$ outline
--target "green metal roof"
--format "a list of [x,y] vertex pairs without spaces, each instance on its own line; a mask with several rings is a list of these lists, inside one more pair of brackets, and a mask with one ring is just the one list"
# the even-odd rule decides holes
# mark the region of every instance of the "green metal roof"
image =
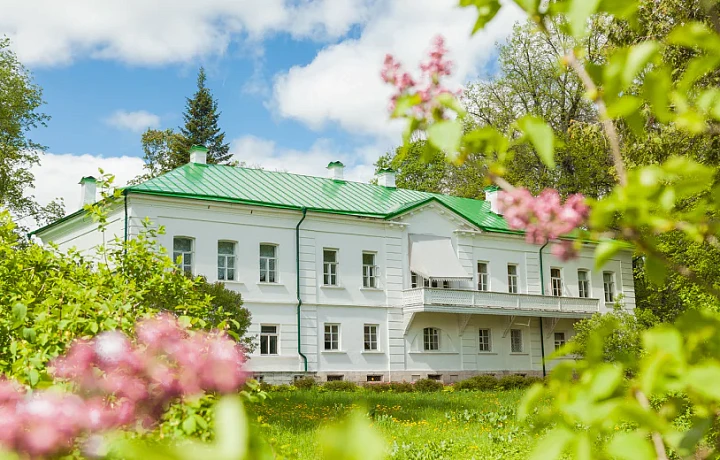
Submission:
[[241,203],[255,205],[299,210],[305,208],[312,211],[381,218],[390,218],[434,200],[482,229],[508,233],[512,232],[503,218],[490,211],[490,204],[484,201],[451,196],[349,181],[336,181],[332,179],[288,173],[219,165],[186,164],[165,174],[125,189],[129,193],[135,193]]

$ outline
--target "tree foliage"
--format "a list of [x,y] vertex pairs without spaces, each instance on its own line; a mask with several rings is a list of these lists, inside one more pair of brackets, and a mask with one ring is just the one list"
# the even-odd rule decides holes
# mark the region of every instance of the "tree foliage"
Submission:
[[175,145],[171,146],[173,153],[170,162],[171,168],[178,167],[189,162],[189,150],[192,145],[202,145],[208,148],[208,154],[207,159],[208,163],[227,164],[233,156],[229,153],[229,144],[225,143],[225,135],[218,125],[220,114],[218,110],[218,104],[206,84],[206,72],[201,66],[197,79],[197,89],[192,98],[188,98],[186,104],[186,110],[183,116],[185,121],[184,127],[180,128],[180,134]]
[[17,217],[33,217],[42,222],[64,213],[62,201],[54,201],[45,208],[38,205],[33,196],[28,194],[28,190],[34,188],[34,177],[30,168],[40,163],[40,156],[46,148],[29,137],[31,130],[45,125],[50,117],[40,111],[43,104],[42,90],[34,81],[31,74],[20,62],[10,47],[10,41],[6,38],[0,38],[0,209],[7,209]]
[[146,230],[127,242],[115,240],[91,254],[82,254],[76,251],[63,252],[52,246],[21,245],[6,211],[0,215],[0,371],[32,386],[51,383],[46,367],[49,360],[58,355],[75,339],[90,338],[101,331],[118,329],[128,333],[138,318],[147,317],[161,311],[170,311],[180,315],[182,320],[201,328],[215,327],[225,329],[235,338],[249,344],[249,339],[244,336],[250,321],[250,314],[243,306],[239,294],[226,291],[223,286],[208,283],[200,278],[188,278],[155,242],[157,232],[146,221]]

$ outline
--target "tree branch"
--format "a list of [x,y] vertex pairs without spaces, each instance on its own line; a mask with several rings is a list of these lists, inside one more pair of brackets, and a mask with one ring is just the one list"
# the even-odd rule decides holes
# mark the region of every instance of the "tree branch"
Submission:
[[568,63],[578,75],[589,93],[593,95],[593,99],[599,113],[606,136],[610,144],[616,171],[617,171],[619,183],[623,186],[627,184],[627,175],[623,159],[620,151],[619,136],[613,122],[607,115],[607,108],[604,101],[600,95],[599,90],[582,64],[577,59],[573,51],[571,51],[565,56]]
[[[664,444],[660,433],[653,431],[651,435],[652,442],[657,456],[657,460],[668,460],[668,459]],[[649,400],[643,392],[639,390],[635,390],[634,394],[636,399],[639,403],[642,408],[649,410],[650,408]]]

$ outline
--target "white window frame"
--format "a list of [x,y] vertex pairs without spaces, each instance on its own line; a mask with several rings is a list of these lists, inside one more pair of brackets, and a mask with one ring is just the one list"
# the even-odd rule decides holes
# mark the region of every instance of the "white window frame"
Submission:
[[363,351],[378,351],[379,349],[378,345],[379,341],[379,324],[364,324],[363,329]]
[[510,349],[511,353],[524,353],[524,346],[523,333],[522,329],[510,329],[510,340],[511,344]]
[[479,352],[492,352],[492,330],[488,328],[480,328],[478,331],[478,348]]
[[[562,268],[553,267],[550,269],[551,287],[551,292],[552,296],[559,297],[563,296],[563,293]],[[556,277],[553,276],[553,272],[556,272],[560,275]]]
[[441,333],[439,328],[431,327],[427,327],[423,329],[423,351],[439,351],[441,345],[440,340]]
[[339,323],[324,323],[323,348],[324,351],[340,351],[340,337],[341,329]]
[[566,344],[566,340],[567,340],[565,332],[555,332],[554,335],[554,348],[555,350],[559,350],[560,348]]
[[[362,266],[363,288],[376,289],[378,288],[378,268],[376,263],[377,261],[377,253],[369,251],[362,251]],[[372,264],[366,264],[365,262],[365,255],[372,256]]]
[[[477,287],[478,291],[482,291],[486,292],[490,290],[489,279],[490,281],[489,272],[489,263],[486,261],[477,261],[477,271],[478,275],[477,282]],[[484,272],[480,271],[481,265],[484,266]]]
[[[173,261],[177,263],[177,260],[180,256],[182,259],[178,266],[182,270],[186,273],[192,275],[194,274],[194,265],[195,259],[194,255],[195,243],[195,239],[191,237],[183,236],[173,236]],[[190,251],[176,250],[175,245],[176,240],[186,240],[190,241]],[[185,255],[190,255],[190,264],[186,263]]]
[[[279,283],[279,276],[278,265],[279,261],[278,252],[279,247],[277,244],[269,243],[260,243],[259,248],[259,279],[261,283]],[[262,250],[263,246],[272,247],[274,256],[262,256]],[[272,270],[270,267],[272,261],[274,267]],[[265,279],[263,279],[263,273],[265,273]],[[265,268],[263,268],[263,261],[265,264]]]
[[[615,302],[616,297],[615,280],[615,273],[610,271],[603,271],[603,283],[604,299],[606,303],[611,303]],[[609,275],[609,281],[605,280]]]
[[[334,248],[323,248],[323,286],[339,286],[339,250]],[[334,253],[334,262],[329,262],[325,260],[325,253]]]
[[[235,281],[237,274],[237,268],[236,264],[237,258],[236,254],[237,248],[237,242],[229,240],[218,240],[217,250],[218,264],[217,268],[218,270],[218,281]],[[220,254],[220,243],[227,243],[232,244],[232,254]],[[228,267],[228,262],[232,261],[232,268]],[[228,270],[232,270],[232,276],[228,276]],[[223,261],[224,267],[220,266],[221,258]],[[223,270],[222,274],[221,276],[221,270]]]
[[[280,345],[279,334],[279,325],[275,324],[260,324],[260,354],[263,356],[277,356],[280,354],[279,343]],[[275,332],[263,332],[263,327],[271,327],[275,328]],[[271,344],[274,338],[275,345],[275,353],[271,353]],[[267,352],[263,353],[263,342],[266,341],[266,351]]]
[[[589,298],[591,295],[591,284],[590,271],[586,269],[578,269],[578,296],[582,298]],[[585,277],[585,281],[581,279],[581,273],[583,273]]]
[[[518,264],[508,264],[507,266],[508,288],[508,292],[514,294],[519,293],[519,283]],[[513,269],[514,273],[511,273],[511,269]]]

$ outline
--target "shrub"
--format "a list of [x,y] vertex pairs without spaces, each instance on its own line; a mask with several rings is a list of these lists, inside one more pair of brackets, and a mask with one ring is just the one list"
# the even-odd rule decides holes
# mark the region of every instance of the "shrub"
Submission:
[[414,383],[416,391],[423,392],[433,392],[442,391],[444,387],[443,383],[439,381],[430,379],[421,379]]
[[390,382],[389,384],[391,392],[400,393],[407,393],[414,392],[416,389],[413,384],[408,382],[403,381],[401,382]]
[[303,377],[296,380],[293,385],[298,389],[303,390],[309,390],[314,389],[317,385],[315,378],[310,376],[306,377]]
[[55,246],[24,245],[19,241],[8,213],[3,210],[0,214],[0,372],[32,387],[52,381],[47,372],[47,362],[61,354],[74,339],[89,338],[103,331],[116,330],[130,334],[136,320],[153,316],[161,311],[170,311],[177,315],[182,323],[197,328],[217,328],[225,330],[235,338],[242,341],[250,320],[249,312],[243,306],[241,297],[217,285],[207,283],[198,278],[188,278],[167,255],[167,251],[156,243],[156,237],[161,231],[145,221],[139,234],[126,242],[118,238],[98,247],[95,253],[61,252]]
[[531,385],[535,381],[532,381],[528,378],[524,376],[520,375],[507,375],[498,380],[498,385],[499,389],[503,390],[518,389],[525,388]]
[[358,385],[351,381],[330,381],[323,384],[322,387],[324,390],[333,391],[340,391],[353,392],[358,390]]
[[366,391],[382,393],[383,392],[387,392],[392,391],[392,386],[390,383],[382,382],[368,382],[363,385],[363,387]]
[[455,385],[457,390],[487,391],[497,390],[499,386],[499,382],[498,379],[491,375],[478,375],[459,382]]

